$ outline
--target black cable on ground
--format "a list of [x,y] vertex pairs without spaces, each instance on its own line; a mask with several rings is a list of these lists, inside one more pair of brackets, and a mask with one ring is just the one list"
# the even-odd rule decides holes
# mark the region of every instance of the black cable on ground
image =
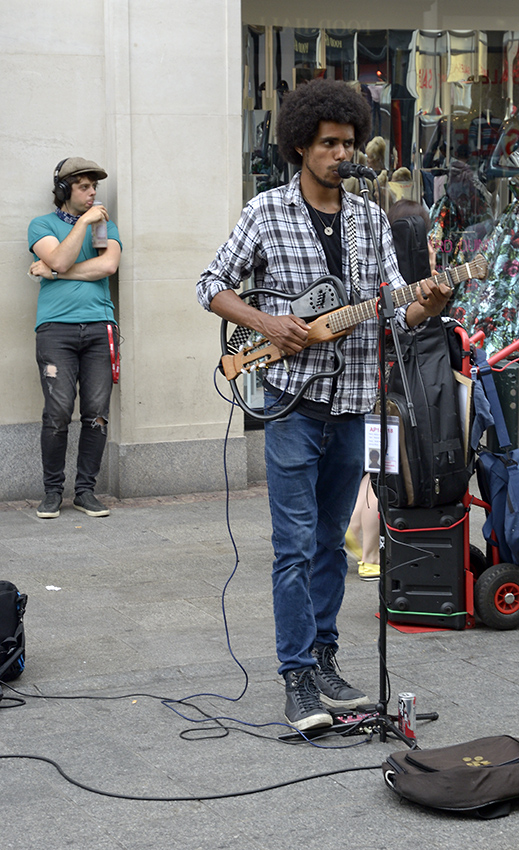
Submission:
[[346,768],[307,776],[243,791],[203,795],[162,797],[156,796],[150,796],[130,795],[101,790],[85,784],[69,776],[60,766],[57,762],[47,757],[27,754],[0,754],[0,759],[6,760],[10,759],[40,761],[52,765],[64,779],[71,784],[88,792],[107,797],[125,800],[151,802],[187,802],[217,800],[249,796],[286,787],[311,780],[329,777],[337,775],[365,770],[381,770],[381,764],[366,766]]

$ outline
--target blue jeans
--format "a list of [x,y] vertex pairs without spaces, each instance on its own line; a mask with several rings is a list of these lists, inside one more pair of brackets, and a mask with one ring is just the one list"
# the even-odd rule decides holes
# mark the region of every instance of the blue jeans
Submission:
[[39,326],[36,333],[36,354],[45,402],[42,419],[41,444],[44,486],[45,492],[63,492],[65,477],[65,464],[69,424],[73,413],[78,383],[79,389],[81,428],[78,447],[77,470],[75,485],[76,494],[94,489],[106,441],[110,397],[113,384],[106,322],[93,322],[84,324],[46,323]]
[[[277,652],[280,663],[279,672],[316,665],[311,653],[315,643],[330,644],[336,648],[338,635],[336,620],[344,596],[344,583],[348,567],[344,538],[355,503],[364,467],[364,416],[358,415],[348,420],[328,423],[314,420],[295,411],[286,417],[265,423],[265,453],[268,489],[273,532],[274,559],[272,577]],[[274,397],[265,391],[265,407],[270,412],[275,411]]]

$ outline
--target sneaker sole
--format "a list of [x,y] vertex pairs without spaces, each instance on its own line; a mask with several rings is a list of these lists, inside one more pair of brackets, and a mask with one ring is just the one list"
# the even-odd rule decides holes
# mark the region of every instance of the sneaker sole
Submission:
[[380,578],[380,574],[376,576],[359,576],[360,580],[365,581],[379,581]]
[[367,696],[363,695],[355,699],[347,700],[334,700],[320,691],[320,701],[325,705],[331,708],[338,709],[353,709],[358,707],[372,704]]
[[333,723],[333,717],[328,712],[324,712],[321,714],[317,714],[306,717],[298,721],[291,721],[285,714],[285,719],[290,726],[300,731],[305,731],[311,729],[331,726]]
[[60,516],[60,509],[59,509],[55,512],[44,512],[36,511],[36,514],[38,518],[56,518]]
[[89,516],[94,517],[102,517],[110,515],[110,511],[107,509],[100,511],[96,512],[85,508],[74,503],[73,502],[73,507]]

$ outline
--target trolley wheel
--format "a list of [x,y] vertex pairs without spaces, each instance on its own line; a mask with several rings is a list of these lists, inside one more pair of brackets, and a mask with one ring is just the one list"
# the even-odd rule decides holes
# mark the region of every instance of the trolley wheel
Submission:
[[469,549],[469,554],[470,568],[476,579],[479,578],[486,569],[489,564],[485,555],[477,546],[470,544]]
[[519,569],[515,564],[502,563],[493,566],[484,571],[475,584],[474,593],[474,602],[476,610],[481,620],[489,627],[500,630],[506,630],[513,629],[519,626]]

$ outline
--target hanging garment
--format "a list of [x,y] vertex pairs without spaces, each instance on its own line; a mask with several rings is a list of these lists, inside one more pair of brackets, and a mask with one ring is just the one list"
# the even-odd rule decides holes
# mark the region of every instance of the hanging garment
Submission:
[[408,88],[411,92],[416,86],[417,98],[417,110],[423,113],[435,113],[437,107],[440,107],[440,87],[441,59],[447,52],[447,37],[446,33],[434,31],[418,31],[416,37],[415,66],[410,62],[409,71],[410,75],[415,74],[415,81],[408,81]]
[[463,241],[467,233],[473,231],[475,227],[480,230],[479,225],[483,225],[483,231],[480,240],[488,234],[487,223],[493,221],[489,193],[476,175],[467,164],[458,160],[453,160],[450,167],[444,195],[433,206],[430,212],[432,225],[430,238],[438,254],[438,262],[458,263],[460,251],[466,249]]
[[471,82],[480,77],[488,75],[488,56],[487,33],[478,31],[463,32],[450,30],[447,34],[448,40],[448,53],[447,82]]
[[514,88],[519,82],[519,31],[507,31],[503,37],[503,82],[506,83],[506,96],[509,103],[511,104],[515,103],[514,96]]
[[[460,285],[451,302],[450,315],[458,319],[464,326],[469,336],[481,329],[485,332],[484,348],[488,356],[510,344],[519,337],[519,315],[517,294],[519,286],[519,200],[517,196],[503,212],[497,224],[483,244],[477,247],[487,260],[489,268],[487,280],[482,283],[475,281],[469,281]],[[459,251],[459,260],[464,261],[469,252]],[[519,189],[511,184],[514,193],[519,195]]]

